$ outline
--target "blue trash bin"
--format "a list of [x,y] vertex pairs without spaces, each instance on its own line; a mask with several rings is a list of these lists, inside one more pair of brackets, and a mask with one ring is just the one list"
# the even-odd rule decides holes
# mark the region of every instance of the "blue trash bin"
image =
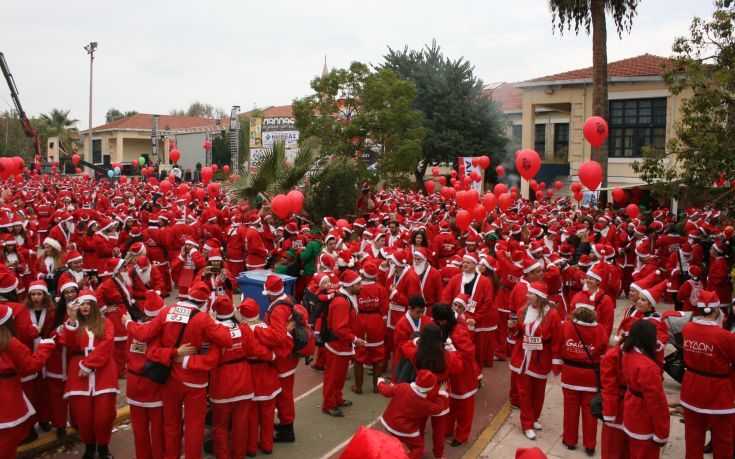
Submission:
[[[254,270],[240,273],[236,280],[237,280],[242,295],[242,299],[247,298],[251,298],[257,302],[260,307],[262,319],[269,306],[268,299],[262,293],[266,279],[270,275],[275,273],[269,270]],[[284,285],[284,292],[289,295],[293,295],[294,287],[296,281],[296,277],[282,274],[275,274],[282,278]]]

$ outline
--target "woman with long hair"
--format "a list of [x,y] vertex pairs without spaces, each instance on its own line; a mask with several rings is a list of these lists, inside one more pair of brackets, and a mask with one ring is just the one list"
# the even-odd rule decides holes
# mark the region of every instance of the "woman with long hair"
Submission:
[[30,263],[28,256],[28,250],[22,248],[18,246],[17,241],[11,234],[3,235],[2,245],[2,249],[0,258],[5,264],[16,276],[22,283],[24,291],[26,290],[33,279]]
[[65,322],[60,340],[71,355],[68,366],[69,368],[64,397],[68,399],[73,417],[76,421],[79,438],[87,445],[82,459],[94,459],[96,451],[102,459],[112,458],[108,448],[116,413],[116,395],[118,391],[116,366],[113,358],[115,330],[112,323],[100,312],[95,295],[90,291],[81,291],[77,299],[67,304],[69,319]]
[[50,292],[56,292],[56,288],[55,281],[59,273],[65,266],[62,248],[58,241],[47,237],[43,242],[43,252],[39,255],[36,270],[36,278],[40,280],[45,280]]
[[623,428],[628,437],[630,459],[648,459],[660,457],[661,448],[668,440],[670,425],[670,415],[664,390],[662,373],[656,359],[656,326],[648,320],[638,320],[632,325],[623,345],[622,371],[624,382],[627,387],[624,400],[623,421]]
[[16,457],[16,449],[21,440],[27,437],[29,425],[27,421],[35,414],[34,408],[22,390],[20,375],[39,371],[55,346],[54,340],[43,340],[39,342],[37,351],[33,353],[15,337],[15,330],[12,310],[4,304],[0,304],[0,405],[2,409],[0,413],[0,459],[10,459]]
[[542,426],[539,421],[544,402],[546,383],[550,373],[559,374],[561,367],[562,332],[560,319],[556,311],[547,301],[548,293],[546,283],[537,281],[528,286],[527,305],[520,309],[517,320],[509,320],[508,327],[512,332],[515,343],[509,363],[510,370],[517,374],[515,379],[519,397],[521,427],[526,437],[532,440],[536,438],[535,430],[541,430]]

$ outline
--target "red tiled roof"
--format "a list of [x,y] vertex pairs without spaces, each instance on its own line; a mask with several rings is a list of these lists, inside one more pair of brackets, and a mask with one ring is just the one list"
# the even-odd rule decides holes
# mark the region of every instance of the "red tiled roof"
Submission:
[[[188,129],[216,125],[218,119],[208,118],[202,118],[190,116],[159,115],[159,129],[168,129],[172,130],[181,129]],[[94,128],[94,132],[113,130],[151,130],[153,114],[139,114],[141,113],[122,118],[114,121]],[[224,124],[224,120],[221,120],[222,124]]]
[[255,109],[241,114],[240,117],[250,117],[255,110],[261,112],[263,118],[289,117],[293,117],[293,110],[292,105],[285,105],[283,106],[271,106],[267,108],[263,109]]
[[487,90],[486,93],[492,100],[498,102],[502,111],[513,111],[522,109],[523,90],[508,83],[504,83],[491,90]]
[[[608,77],[611,78],[651,76],[657,76],[662,74],[671,69],[672,63],[670,59],[664,57],[648,54],[638,56],[608,63]],[[592,79],[593,68],[589,67],[582,69],[574,70],[524,81],[528,83],[552,81]]]

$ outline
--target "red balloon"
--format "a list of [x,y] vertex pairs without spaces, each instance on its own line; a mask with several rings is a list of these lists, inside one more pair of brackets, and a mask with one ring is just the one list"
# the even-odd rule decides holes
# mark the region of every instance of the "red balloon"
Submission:
[[33,171],[33,175],[38,175],[38,169],[34,169]]
[[216,173],[217,172],[219,168],[217,164],[213,164],[211,167],[214,173]]
[[270,205],[271,209],[275,215],[282,219],[286,219],[291,211],[289,198],[285,195],[279,194],[272,199]]
[[484,170],[486,170],[490,164],[490,159],[488,156],[484,155],[480,157],[478,162],[480,167]]
[[440,195],[446,200],[450,200],[456,191],[454,188],[450,187],[445,187],[440,190]]
[[487,215],[487,211],[483,204],[477,204],[473,209],[472,213],[475,220],[475,221],[480,222],[484,221]]
[[576,193],[581,192],[582,188],[582,185],[578,182],[573,182],[570,188],[573,193]]
[[174,149],[170,151],[169,156],[172,162],[176,163],[178,162],[180,158],[180,154],[179,150],[175,149]]
[[80,157],[78,154],[74,154],[73,156],[72,154],[72,162],[74,166],[77,166],[81,158]]
[[196,198],[200,201],[203,201],[205,194],[205,190],[202,188],[197,188],[195,192],[195,194]]
[[289,200],[290,205],[290,209],[294,214],[298,214],[301,210],[303,206],[304,200],[304,196],[302,192],[298,190],[292,190],[286,195]]
[[230,166],[228,165],[224,165],[223,168],[223,172],[226,174],[228,174],[230,170]]
[[506,193],[502,193],[498,198],[498,206],[503,212],[507,211],[511,204],[511,197]]
[[496,174],[500,177],[504,175],[505,171],[504,167],[500,165],[496,167]]
[[6,179],[12,175],[14,175],[15,163],[8,157],[0,157],[0,178]]
[[595,161],[587,161],[581,165],[578,174],[580,180],[589,190],[594,191],[596,190],[602,181],[603,175],[602,167]]
[[215,182],[213,182],[208,184],[207,189],[208,194],[212,197],[214,197],[218,195],[220,190],[219,184]]
[[136,168],[140,167],[139,166],[139,161],[138,159],[134,159],[132,162],[132,165]]
[[479,195],[478,191],[474,189],[471,189],[467,191],[466,196],[471,208],[474,208],[478,203],[480,198]]
[[478,167],[479,163],[479,159],[477,157],[473,157],[471,161],[472,166],[474,167]]
[[425,182],[425,188],[428,193],[429,194],[433,194],[435,190],[435,183],[432,181],[434,180],[429,180]]
[[545,182],[541,182],[540,184],[539,182],[538,188],[542,190],[544,190],[546,188],[546,184]]
[[82,177],[84,180],[88,180],[90,177],[88,173],[84,173],[83,172]]
[[82,169],[78,168],[77,169],[76,167],[75,172],[78,174],[82,172]]
[[639,207],[635,204],[629,204],[625,209],[626,214],[631,218],[635,218],[638,216],[640,211]]
[[456,215],[455,220],[457,227],[464,231],[468,229],[472,220],[472,215],[468,211],[463,209],[459,211]]
[[136,186],[139,182],[139,177],[135,176],[137,177],[133,177],[133,184],[136,184]]
[[510,194],[511,200],[514,201],[518,199],[518,194],[516,190],[512,190]]
[[465,208],[466,207],[465,202],[465,191],[457,191],[455,197],[455,201],[457,205],[461,208]]
[[168,175],[168,178],[170,182],[175,183],[176,177],[173,173],[172,173]]
[[507,185],[503,183],[499,183],[494,186],[493,191],[493,192],[497,198],[499,198],[501,194],[508,192],[507,191]]
[[206,140],[203,144],[203,148],[207,150],[211,149],[212,147],[212,142],[208,140]]
[[495,208],[497,206],[498,202],[497,198],[494,194],[490,193],[486,193],[483,197],[483,204],[486,209],[491,210]]
[[233,183],[235,178],[235,176],[234,175],[230,175],[229,178],[230,183]]
[[40,162],[41,160],[41,155],[35,155],[35,161]]
[[172,186],[170,181],[165,179],[160,182],[159,187],[163,193],[167,193],[170,191]]
[[16,164],[18,174],[19,173],[21,173],[25,168],[25,162],[22,157],[17,156],[12,158]]
[[529,188],[533,191],[535,192],[538,188],[539,186],[537,181],[535,180],[531,180],[529,183]]
[[472,171],[469,176],[472,181],[477,182],[479,181],[481,177],[480,176],[477,172],[478,171]]
[[557,190],[561,190],[563,188],[563,184],[562,182],[557,180],[554,185],[556,189]]
[[433,167],[432,170],[432,174],[434,177],[438,177],[439,175],[439,168],[437,167]]
[[447,181],[445,176],[440,176],[438,179],[440,185],[445,186],[447,182]]
[[189,188],[187,184],[186,183],[182,183],[178,186],[177,190],[177,194],[181,196],[189,192]]
[[455,170],[451,170],[450,174],[452,178],[456,178],[457,175],[457,171]]
[[119,181],[122,184],[126,184],[127,182],[127,176],[120,176]]
[[516,158],[516,168],[519,173],[524,179],[529,180],[533,178],[538,172],[541,166],[541,160],[537,152],[533,150],[524,150],[519,152]]
[[582,201],[583,197],[583,193],[580,191],[574,193],[574,199],[580,202]]
[[158,185],[158,181],[155,177],[151,177],[147,179],[146,182],[147,183],[153,186],[154,186]]
[[586,120],[583,126],[583,133],[586,140],[591,144],[593,148],[599,148],[607,137],[608,133],[608,126],[605,120],[598,116],[593,116]]
[[41,164],[40,162],[36,162],[35,165],[35,169],[39,169],[41,168]]
[[542,200],[544,195],[542,190],[537,190],[535,193],[536,200]]
[[552,198],[554,195],[554,191],[552,189],[548,189],[547,191],[546,189],[546,194],[548,198]]
[[625,197],[625,192],[622,188],[618,187],[615,187],[612,192],[612,196],[615,202],[622,202]]
[[207,166],[202,168],[201,173],[202,182],[205,184],[208,184],[212,178],[213,174],[213,172],[212,168]]

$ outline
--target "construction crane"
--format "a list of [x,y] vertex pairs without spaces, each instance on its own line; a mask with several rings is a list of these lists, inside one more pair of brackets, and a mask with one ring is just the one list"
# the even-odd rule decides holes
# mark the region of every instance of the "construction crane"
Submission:
[[[25,133],[28,137],[33,139],[34,144],[37,157],[42,157],[41,150],[40,139],[37,130],[33,128],[21,104],[18,94],[17,86],[8,66],[3,53],[0,51],[0,67],[10,90],[10,94],[16,109],[19,115],[22,126]],[[107,171],[104,167],[93,164],[81,159],[78,164],[92,169],[98,173],[97,176],[106,176]],[[67,159],[71,159],[71,155],[62,149],[59,150]]]

